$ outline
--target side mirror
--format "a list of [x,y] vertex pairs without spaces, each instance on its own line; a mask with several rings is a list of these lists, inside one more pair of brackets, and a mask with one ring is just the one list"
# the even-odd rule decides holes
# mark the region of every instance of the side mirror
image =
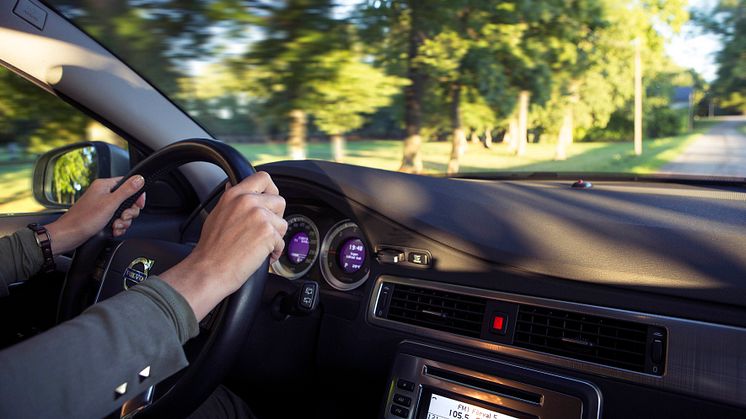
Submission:
[[125,175],[129,169],[129,157],[127,151],[117,146],[102,142],[83,142],[61,147],[50,151],[40,156],[36,162],[33,175],[33,193],[37,201],[47,208],[69,208],[75,203],[94,179]]

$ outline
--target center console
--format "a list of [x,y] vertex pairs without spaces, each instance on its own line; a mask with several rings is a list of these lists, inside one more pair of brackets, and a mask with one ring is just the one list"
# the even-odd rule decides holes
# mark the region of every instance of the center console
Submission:
[[589,382],[531,369],[502,361],[462,352],[456,350],[407,341],[401,344],[389,377],[387,395],[382,416],[388,419],[456,419],[567,418],[598,418],[601,410],[602,398],[599,389]]

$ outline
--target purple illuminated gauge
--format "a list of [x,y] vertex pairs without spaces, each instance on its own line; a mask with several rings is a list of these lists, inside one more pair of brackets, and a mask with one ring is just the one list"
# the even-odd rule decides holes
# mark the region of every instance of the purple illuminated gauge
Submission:
[[273,263],[271,267],[273,272],[286,278],[292,280],[302,277],[308,273],[314,264],[319,254],[319,234],[318,229],[312,220],[303,215],[295,214],[285,218],[288,224],[288,229],[284,237],[285,247],[282,256]]
[[365,261],[366,254],[365,247],[361,239],[355,238],[346,241],[340,248],[338,254],[338,262],[341,269],[346,273],[354,273],[361,269]]
[[310,242],[308,234],[305,232],[298,232],[292,236],[288,243],[287,255],[290,262],[294,264],[302,263],[308,256],[310,248]]

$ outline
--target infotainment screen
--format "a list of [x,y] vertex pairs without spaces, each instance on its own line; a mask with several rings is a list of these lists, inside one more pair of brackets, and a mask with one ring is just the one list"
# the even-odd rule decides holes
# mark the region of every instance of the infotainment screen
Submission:
[[426,418],[429,419],[517,419],[516,417],[497,412],[481,407],[475,405],[436,394],[431,394],[429,406]]

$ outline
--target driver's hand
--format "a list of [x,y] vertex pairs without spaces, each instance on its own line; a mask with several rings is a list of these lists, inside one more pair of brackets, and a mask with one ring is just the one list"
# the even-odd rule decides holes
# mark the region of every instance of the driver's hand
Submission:
[[[113,193],[111,189],[120,181],[122,177],[99,179],[95,180],[81,197],[67,212],[54,222],[46,226],[52,240],[52,250],[54,254],[60,254],[74,249],[107,226],[115,212],[124,201],[142,188],[145,180],[139,175],[134,175]],[[112,232],[115,237],[120,236],[131,226],[132,220],[138,216],[145,203],[145,193],[133,205],[122,213],[121,217],[114,221],[112,228]]]
[[258,172],[232,187],[227,187],[218,203],[206,219],[198,244],[190,255],[177,265],[159,276],[184,296],[194,311],[197,319],[201,319],[224,298],[240,288],[243,284],[262,264],[269,257],[276,259],[281,255],[284,247],[283,237],[287,229],[287,223],[283,218],[285,202],[267,172]]

